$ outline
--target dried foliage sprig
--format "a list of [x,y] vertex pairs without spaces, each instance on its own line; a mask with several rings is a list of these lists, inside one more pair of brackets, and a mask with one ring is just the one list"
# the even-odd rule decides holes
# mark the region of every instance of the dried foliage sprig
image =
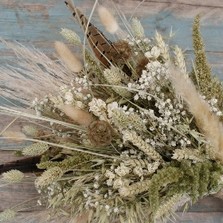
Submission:
[[222,84],[220,81],[213,77],[211,70],[211,68],[209,64],[206,56],[204,43],[200,32],[200,15],[196,16],[196,17],[194,21],[193,28],[193,44],[195,55],[194,67],[194,71],[192,73],[192,78],[203,96],[207,97],[207,99],[216,98],[218,101],[218,106],[222,111],[223,97],[223,89]]
[[223,162],[222,154],[222,128],[223,128],[218,116],[212,112],[211,112],[209,104],[205,101],[197,91],[194,85],[190,79],[186,77],[187,76],[175,68],[172,67],[170,73],[170,78],[175,89],[177,94],[182,97],[183,100],[187,103],[189,111],[192,113],[195,118],[198,128],[200,128],[201,132],[205,134],[206,138],[212,145],[218,158]]

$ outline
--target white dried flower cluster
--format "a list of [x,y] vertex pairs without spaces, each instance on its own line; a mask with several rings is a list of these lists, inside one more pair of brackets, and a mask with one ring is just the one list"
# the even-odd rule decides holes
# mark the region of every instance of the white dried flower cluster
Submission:
[[125,163],[120,163],[120,165],[114,170],[116,174],[120,177],[123,177],[129,174],[131,169],[124,164]]
[[109,178],[106,181],[107,186],[111,187],[116,190],[117,189],[121,188],[123,186],[129,185],[131,181],[127,178],[125,178],[125,176],[130,174],[131,168],[127,167],[124,163],[120,163],[120,165],[109,170],[106,170],[105,175],[106,178]]
[[121,156],[124,160],[122,162],[118,163],[117,164],[115,160],[114,163],[108,170],[107,169],[104,175],[107,179],[106,182],[107,186],[116,191],[116,190],[121,188],[125,186],[129,186],[129,185],[132,181],[130,176],[132,176],[134,180],[134,176],[133,169],[136,167],[130,165],[124,161],[130,159],[130,157],[134,157],[138,154],[134,151],[131,151],[127,150],[121,154]]
[[89,93],[85,93],[89,91],[89,86],[90,82],[88,81],[87,76],[82,76],[84,77],[75,77],[74,81],[72,82],[70,86],[63,86],[61,87],[59,92],[59,96],[62,100],[63,104],[72,104],[77,106],[81,108],[85,107],[88,101],[91,96]]
[[82,109],[86,108],[88,104],[92,97],[90,93],[89,92],[89,85],[92,83],[88,80],[87,76],[83,76],[81,77],[77,77],[73,80],[69,86],[68,85],[64,85],[59,88],[59,92],[55,95],[49,95],[45,96],[42,100],[38,100],[37,98],[33,100],[32,105],[35,110],[37,115],[40,116],[44,113],[45,110],[52,113],[60,113],[60,117],[64,115],[65,114],[59,110],[60,106],[66,104],[70,105],[74,105]]
[[43,98],[45,99],[40,100],[37,98],[35,98],[32,102],[32,106],[34,109],[37,116],[41,116],[42,114],[43,108],[44,110],[44,106],[47,102],[48,103],[49,100],[48,97]]
[[63,187],[57,182],[54,182],[48,186],[47,189],[48,198],[51,199],[53,199],[54,196],[63,191],[64,194],[66,192],[66,188],[65,187],[61,188]]
[[168,99],[170,98],[165,99],[165,97],[162,93],[160,100],[155,103],[155,107],[156,107],[159,113],[159,117],[155,117],[155,113],[151,111],[150,116],[153,120],[151,122],[152,126],[148,129],[153,132],[157,128],[159,128],[162,134],[161,133],[161,138],[157,138],[155,137],[151,140],[148,139],[152,145],[153,145],[156,140],[160,142],[174,147],[178,145],[183,147],[191,144],[191,142],[186,136],[182,136],[182,134],[180,134],[173,130],[173,128],[177,128],[178,124],[180,126],[184,117],[186,117],[186,112],[184,109],[183,105],[176,99]]
[[[37,116],[42,116],[42,115],[46,109],[49,112],[54,113],[58,110],[58,106],[64,103],[62,97],[58,96],[47,95],[49,96],[45,96],[42,100],[40,100],[37,98],[34,99],[32,103],[32,106],[35,110]],[[62,116],[62,113],[61,114]]]
[[[221,110],[220,112],[220,109],[218,107],[218,100],[215,98],[211,98],[210,100],[206,100],[210,107],[210,110],[218,116],[222,116],[223,114]],[[206,98],[204,97],[203,97],[204,99]]]
[[135,175],[139,177],[141,178],[139,179],[143,179],[144,176],[147,176],[153,173],[157,170],[160,165],[160,163],[159,161],[151,162],[152,161],[148,158],[145,158],[145,156],[143,152],[136,149],[133,149],[129,150],[123,151],[121,155],[120,156],[122,159],[125,166],[131,168],[131,171],[130,171],[134,176],[135,178]]
[[149,52],[148,50],[145,54],[145,56],[149,59],[153,59],[153,60],[157,59],[160,55],[161,53],[161,49],[159,47],[155,46],[153,46]]
[[158,61],[153,61],[149,63],[148,63],[146,67],[146,70],[143,70],[141,77],[136,82],[127,84],[130,91],[132,90],[137,92],[134,97],[136,101],[140,98],[142,99],[146,99],[149,101],[154,97],[155,97],[157,93],[160,94],[162,90],[162,87],[166,86],[168,82],[168,75],[167,77],[168,71],[167,67],[168,68],[167,64],[162,64]]
[[134,170],[131,171],[136,175],[140,177],[149,175],[155,172],[158,168],[160,164],[160,162],[156,162],[158,161],[152,163],[148,161],[148,160],[144,158],[145,159],[138,159],[134,158],[136,159],[128,159],[123,161],[124,163],[127,167],[130,167]]
[[91,112],[101,120],[107,121],[105,120],[109,119],[107,117],[107,106],[105,102],[101,99],[98,99],[94,98],[89,102],[88,107],[89,105],[89,111]]
[[[122,152],[120,156],[122,160],[120,163],[114,161],[112,166],[105,172],[104,176],[107,178],[106,183],[109,188],[116,193],[118,189],[121,196],[129,196],[132,192],[134,195],[135,191],[135,189],[131,190],[131,188],[138,188],[136,194],[140,191],[144,192],[145,188],[146,183],[141,184],[140,182],[140,185],[134,182],[142,181],[151,174],[155,172],[158,168],[160,164],[160,162],[152,162],[148,160],[150,159],[145,159],[145,155],[140,151],[134,150],[136,149],[130,149],[132,150],[127,150]],[[129,185],[134,185],[133,187]]]
[[[149,130],[154,133],[153,138],[148,138],[146,141],[156,148],[157,147],[168,145],[172,147],[181,146],[186,146],[191,144],[190,140],[187,137],[172,130],[182,123],[184,117],[186,117],[187,113],[182,102],[178,99],[173,97],[171,93],[171,86],[168,80],[168,64],[163,64],[156,60],[151,62],[147,64],[146,69],[147,70],[143,70],[142,74],[138,81],[128,84],[129,90],[136,92],[134,97],[135,101],[142,100],[140,99],[147,101],[148,105],[152,103],[152,108],[148,110],[140,111],[142,117],[144,112],[145,117],[149,118],[149,123],[150,125]],[[156,133],[159,128],[160,134]]]
[[62,100],[64,104],[73,104],[75,100],[74,95],[74,93],[73,93],[71,88],[68,86],[63,86],[60,88],[60,92],[59,97],[61,98],[61,102]]

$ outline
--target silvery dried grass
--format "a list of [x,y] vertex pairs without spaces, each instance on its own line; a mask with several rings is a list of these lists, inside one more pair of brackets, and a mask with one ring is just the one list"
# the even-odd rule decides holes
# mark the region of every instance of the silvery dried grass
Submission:
[[10,49],[14,52],[18,59],[16,66],[8,65],[4,67],[0,67],[0,84],[2,87],[1,96],[18,102],[18,104],[21,103],[27,106],[30,106],[30,102],[37,97],[41,98],[46,95],[55,93],[60,85],[68,84],[73,77],[72,72],[65,66],[61,63],[57,61],[51,59],[43,53],[38,50],[34,48],[30,49],[18,43],[7,42],[2,39],[0,41],[6,45]]

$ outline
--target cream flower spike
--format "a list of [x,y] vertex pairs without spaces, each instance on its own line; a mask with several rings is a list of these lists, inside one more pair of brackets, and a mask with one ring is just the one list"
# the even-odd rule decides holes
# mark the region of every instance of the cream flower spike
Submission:
[[108,9],[103,6],[100,5],[98,8],[98,12],[101,23],[103,24],[106,30],[112,34],[116,33],[119,29],[119,26],[115,18]]

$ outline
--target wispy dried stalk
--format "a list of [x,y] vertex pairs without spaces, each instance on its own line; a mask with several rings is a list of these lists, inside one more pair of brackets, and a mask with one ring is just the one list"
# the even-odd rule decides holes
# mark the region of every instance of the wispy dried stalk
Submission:
[[14,51],[18,58],[18,62],[15,66],[7,65],[3,67],[0,67],[0,79],[1,91],[0,95],[7,98],[18,102],[19,105],[24,104],[30,107],[30,102],[37,97],[42,98],[48,94],[52,94],[58,91],[58,87],[62,85],[70,83],[70,80],[72,80],[73,76],[72,72],[70,70],[60,63],[51,59],[43,53],[36,49],[35,48],[29,49],[25,47],[18,43],[13,43],[0,39],[0,42],[4,43],[8,48]]

